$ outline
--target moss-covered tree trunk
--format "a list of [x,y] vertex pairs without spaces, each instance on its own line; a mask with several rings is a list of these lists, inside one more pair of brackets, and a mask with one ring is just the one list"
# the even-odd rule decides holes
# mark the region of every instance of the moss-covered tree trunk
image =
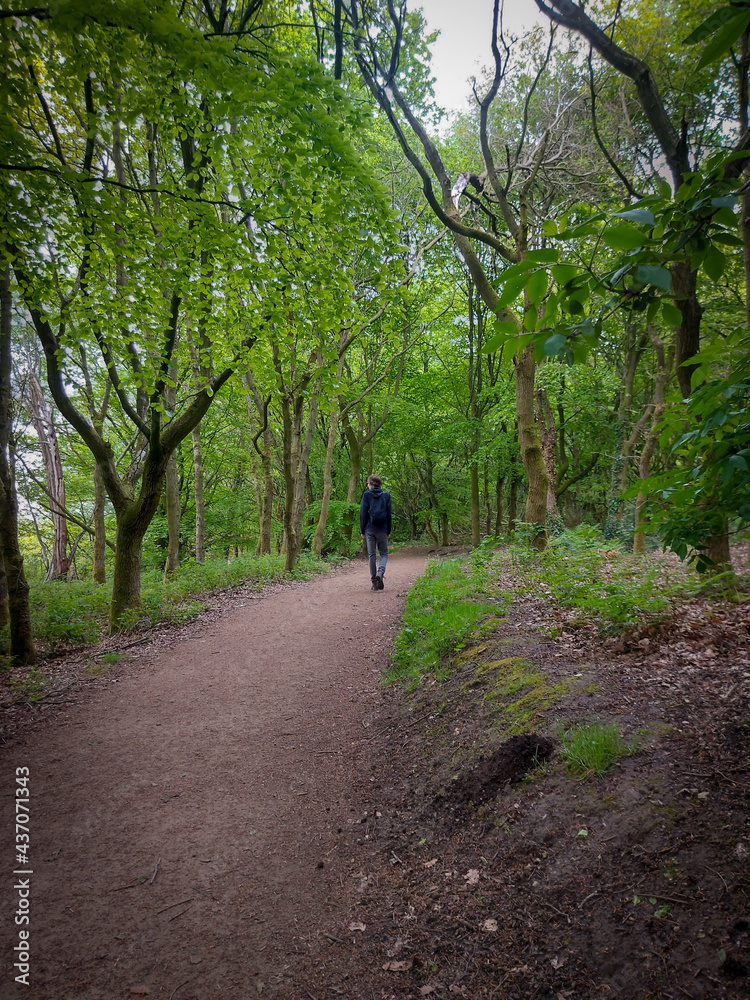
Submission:
[[14,664],[24,665],[36,662],[36,653],[32,629],[28,587],[18,537],[18,509],[11,444],[12,422],[11,369],[12,300],[10,268],[6,265],[0,274],[0,545],[7,586],[7,602],[10,637],[10,656]]
[[93,541],[92,578],[95,583],[103,585],[106,581],[106,535],[105,516],[106,494],[102,472],[98,465],[94,465],[94,495],[93,528],[94,536]]
[[195,560],[202,564],[205,560],[205,510],[204,487],[204,471],[200,430],[200,424],[191,433],[191,440],[193,459],[195,510]]
[[536,388],[536,415],[542,453],[547,479],[546,513],[548,522],[562,526],[562,520],[557,502],[555,464],[555,450],[557,434],[553,412],[546,393],[542,388]]
[[179,473],[176,453],[173,453],[168,460],[165,475],[165,504],[168,532],[168,539],[167,554],[164,571],[165,579],[172,573],[179,568],[180,560],[179,552],[180,548],[181,513],[179,485]]
[[324,466],[321,508],[312,545],[312,549],[315,555],[320,558],[322,554],[323,542],[326,530],[329,506],[332,493],[332,478],[333,456],[338,436],[338,404],[335,400],[330,415],[330,422]]
[[[169,457],[166,466],[164,498],[168,532],[167,555],[164,570],[165,581],[168,576],[179,568],[180,557],[179,552],[180,546],[181,512],[179,482],[179,474],[177,458],[177,448]],[[176,404],[176,384],[168,384],[165,389],[165,402],[169,412],[173,412]],[[176,381],[177,373],[173,366],[171,373],[172,379]]]
[[348,410],[344,407],[341,418],[342,426],[349,450],[350,473],[347,491],[347,503],[357,503],[360,498],[360,482],[362,461],[363,445],[351,424]]
[[529,484],[525,513],[525,522],[536,527],[534,545],[542,550],[546,544],[545,524],[547,511],[548,479],[535,418],[534,396],[535,366],[531,344],[522,350],[514,359],[516,378],[516,408],[521,456]]
[[113,575],[113,589],[110,610],[110,630],[116,631],[122,613],[129,609],[138,609],[141,605],[141,567],[143,538],[159,506],[167,463],[169,456],[162,452],[156,455],[150,453],[146,460],[139,494],[133,499],[121,498],[115,506],[117,518],[116,548]]

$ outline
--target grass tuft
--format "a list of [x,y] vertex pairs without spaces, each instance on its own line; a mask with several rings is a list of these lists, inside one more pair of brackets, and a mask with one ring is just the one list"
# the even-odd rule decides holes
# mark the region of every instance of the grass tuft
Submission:
[[599,775],[609,770],[622,758],[634,752],[635,747],[622,739],[617,724],[593,723],[577,725],[566,730],[560,727],[561,754],[568,772],[572,777],[584,777],[594,774]]

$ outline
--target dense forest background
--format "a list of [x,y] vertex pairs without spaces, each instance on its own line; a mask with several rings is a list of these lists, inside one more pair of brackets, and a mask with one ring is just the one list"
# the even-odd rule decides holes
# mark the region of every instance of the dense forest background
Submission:
[[698,0],[601,2],[583,7],[569,0],[536,0],[547,24],[518,39],[503,31],[501,2],[494,4],[493,64],[473,84],[474,110],[448,117],[434,104],[428,35],[420,10],[383,0],[113,3],[70,0],[44,8],[6,2],[0,22],[4,75],[0,133],[2,328],[0,332],[0,542],[3,558],[0,609],[17,663],[35,658],[27,582],[93,580],[107,595],[111,628],[140,605],[143,571],[175,574],[181,565],[281,552],[288,572],[304,553],[350,556],[360,545],[356,511],[368,472],[380,473],[394,500],[394,541],[425,540],[441,545],[519,534],[541,549],[550,535],[585,522],[636,553],[664,544],[713,572],[729,566],[729,546],[750,522],[747,400],[750,384],[749,7]]

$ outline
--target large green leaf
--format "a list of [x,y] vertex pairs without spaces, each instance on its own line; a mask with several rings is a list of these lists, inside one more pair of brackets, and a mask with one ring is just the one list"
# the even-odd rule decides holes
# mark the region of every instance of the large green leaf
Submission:
[[638,279],[644,283],[653,285],[667,292],[671,291],[671,284],[672,280],[670,272],[664,267],[660,265],[639,265],[636,272]]
[[538,307],[548,287],[548,278],[545,270],[540,270],[533,273],[530,277],[526,286],[527,292],[532,303]]
[[750,22],[750,9],[744,9],[725,24],[717,31],[712,39],[707,45],[702,54],[697,67],[699,69],[722,57],[739,39]]
[[645,224],[651,226],[655,226],[656,222],[653,212],[648,209],[638,208],[633,209],[617,213],[614,213],[614,217],[621,218],[631,221]]
[[718,9],[710,15],[692,32],[683,40],[683,44],[691,45],[696,44],[704,40],[724,25],[733,20],[737,15],[737,7],[732,5],[728,5]]
[[618,225],[610,227],[606,230],[602,238],[603,242],[612,249],[617,250],[630,250],[640,248],[648,239],[647,234],[629,225]]
[[522,274],[506,281],[503,287],[498,305],[500,308],[504,308],[515,301],[524,289],[527,280],[526,276]]
[[541,250],[527,251],[527,259],[539,263],[551,264],[557,262],[559,259],[560,253],[559,249],[539,249]]
[[578,272],[578,268],[573,265],[565,263],[551,265],[550,271],[553,277],[560,286],[564,286],[576,276]]
[[557,333],[549,337],[544,343],[542,347],[542,352],[545,356],[552,357],[558,354],[562,348],[567,344],[567,339],[564,335]]
[[706,253],[703,262],[703,268],[710,278],[715,281],[721,277],[724,271],[726,263],[726,257],[716,246],[710,246]]

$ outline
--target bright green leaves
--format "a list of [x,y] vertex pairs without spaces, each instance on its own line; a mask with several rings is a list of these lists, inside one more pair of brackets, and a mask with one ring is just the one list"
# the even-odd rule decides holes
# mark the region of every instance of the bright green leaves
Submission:
[[714,281],[718,281],[724,272],[726,264],[726,256],[715,246],[709,246],[706,251],[703,261],[703,268],[707,275]]
[[[750,338],[745,330],[713,345],[690,360],[700,365],[693,376],[694,393],[684,406],[671,408],[662,419],[660,445],[671,453],[670,469],[644,483],[648,498],[645,509],[650,529],[662,532],[665,544],[683,558],[690,557],[701,571],[711,567],[705,552],[706,539],[725,532],[728,517],[737,533],[750,524],[750,353]],[[711,372],[714,365],[731,375],[717,379]]]
[[503,284],[499,302],[498,304],[500,308],[504,308],[513,304],[523,291],[526,286],[529,279],[529,275],[516,275],[518,276],[508,278]]
[[643,246],[648,239],[648,235],[632,226],[624,225],[617,225],[611,227],[606,230],[602,237],[602,241],[610,248],[616,250],[628,250],[637,249]]
[[546,271],[541,270],[532,272],[526,284],[526,291],[529,299],[533,307],[537,310],[548,288],[548,280]]
[[554,265],[550,268],[550,272],[553,278],[557,283],[561,287],[565,286],[575,278],[579,270],[575,265],[564,263]]
[[613,214],[615,218],[620,218],[643,224],[650,226],[656,225],[656,220],[651,209],[637,208]]
[[[499,290],[501,308],[517,310],[520,333],[499,330],[491,342],[492,350],[507,342],[515,351],[533,340],[536,358],[557,357],[571,363],[584,359],[601,334],[603,322],[617,310],[644,314],[645,321],[671,328],[682,326],[683,316],[674,300],[673,269],[680,262],[688,262],[692,271],[700,271],[710,282],[718,282],[728,270],[731,250],[742,245],[737,233],[737,197],[731,192],[732,181],[723,179],[727,159],[718,155],[709,161],[707,169],[686,174],[675,196],[665,181],[658,192],[608,218],[600,213],[579,219],[567,218],[541,226],[549,241],[557,246],[531,251],[525,260],[505,270]],[[562,247],[573,260],[561,260]]]
[[698,26],[683,42],[688,45],[697,44],[712,36],[702,53],[697,68],[700,69],[725,55],[740,38],[750,23],[750,7],[743,4],[730,4],[715,11]]
[[542,346],[542,354],[549,357],[557,356],[567,344],[567,339],[564,335],[557,333],[559,334],[554,334],[546,340]]
[[664,266],[655,264],[643,264],[636,267],[636,279],[644,285],[651,285],[668,293],[671,289],[672,275]]
[[666,300],[662,300],[660,308],[663,319],[668,326],[677,327],[682,323],[682,314],[676,306]]

